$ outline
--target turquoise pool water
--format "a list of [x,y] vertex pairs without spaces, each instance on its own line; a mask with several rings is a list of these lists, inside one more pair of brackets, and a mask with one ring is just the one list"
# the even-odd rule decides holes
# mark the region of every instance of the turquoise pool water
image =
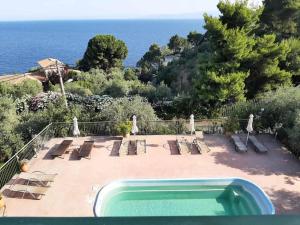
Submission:
[[104,195],[100,196],[100,202],[96,203],[95,212],[98,216],[112,217],[145,216],[193,216],[240,215],[262,215],[263,211],[255,197],[241,185],[237,183],[228,184],[224,185],[220,183],[216,184],[205,184],[199,185],[191,183],[187,184],[183,182],[179,183],[165,182],[162,183],[158,182],[154,185],[154,183],[148,183],[144,181],[142,184],[138,182],[134,185],[126,182],[104,190]]

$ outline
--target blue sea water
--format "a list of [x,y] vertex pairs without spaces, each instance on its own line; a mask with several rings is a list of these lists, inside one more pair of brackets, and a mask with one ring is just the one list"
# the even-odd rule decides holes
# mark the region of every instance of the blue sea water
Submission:
[[68,64],[74,65],[82,57],[87,46],[88,41],[97,34],[111,34],[122,40],[126,43],[129,50],[128,56],[124,63],[127,66],[135,66],[137,61],[142,57],[152,43],[163,45],[167,44],[171,36],[177,34],[185,37],[191,31],[203,31],[203,20],[100,20],[94,21],[46,21],[24,22],[0,22],[0,74],[5,74],[17,72],[25,72],[32,67],[37,66],[36,62],[41,59],[50,57],[58,59]]

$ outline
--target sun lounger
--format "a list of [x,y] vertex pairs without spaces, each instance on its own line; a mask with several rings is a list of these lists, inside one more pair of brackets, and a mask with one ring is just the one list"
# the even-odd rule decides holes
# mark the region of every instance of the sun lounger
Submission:
[[66,153],[71,144],[72,144],[73,140],[64,140],[58,147],[55,151],[51,153],[51,155],[53,158],[58,157],[62,157],[62,155]]
[[137,155],[141,155],[146,154],[146,140],[137,140],[136,143],[136,149]]
[[202,140],[197,138],[193,140],[193,143],[196,147],[199,152],[200,153],[202,154],[204,152],[210,152],[210,150],[206,144],[205,144],[204,140]]
[[203,131],[197,131],[195,132],[196,136],[196,139],[200,140],[204,140]]
[[255,150],[256,151],[260,153],[267,153],[268,151],[268,150],[264,145],[259,142],[255,136],[249,136],[249,140],[252,144],[254,146]]
[[23,193],[22,198],[24,198],[25,194],[28,194],[32,196],[33,198],[38,200],[41,199],[42,196],[46,194],[46,192],[48,189],[47,187],[35,186],[24,185],[18,184],[16,184],[11,187],[13,188],[10,188],[10,191],[16,192]]
[[247,152],[247,148],[246,146],[242,141],[238,135],[232,135],[231,138],[235,146],[235,150],[239,152]]
[[78,151],[80,159],[81,158],[87,158],[91,159],[91,153],[94,146],[94,141],[85,141],[83,145],[82,145]]
[[191,154],[190,147],[189,149],[188,143],[186,139],[181,139],[183,140],[176,140],[176,143],[178,148],[181,155],[184,155]]
[[119,152],[119,156],[124,156],[128,155],[129,141],[128,139],[123,139],[120,146]]
[[49,182],[50,183],[55,181],[54,180],[57,175],[58,174],[47,174],[43,172],[39,171],[34,171],[36,172],[29,173],[25,173],[23,172],[19,174],[17,178],[26,180],[30,182],[35,182],[33,183],[40,184],[42,186],[47,186]]
[[203,131],[198,131],[194,134],[196,134],[196,139],[193,140],[193,143],[196,147],[200,154],[201,153],[206,152],[210,152],[210,150],[206,144],[204,140]]

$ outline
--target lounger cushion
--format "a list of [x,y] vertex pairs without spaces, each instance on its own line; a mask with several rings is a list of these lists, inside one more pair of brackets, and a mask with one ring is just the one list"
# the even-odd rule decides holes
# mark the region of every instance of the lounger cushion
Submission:
[[54,156],[62,156],[64,153],[65,155],[65,153],[71,144],[72,144],[73,140],[64,140],[54,152],[53,151],[51,155]]
[[241,141],[240,137],[236,135],[232,135],[231,138],[233,141],[235,145],[237,151],[243,152],[247,152],[247,148],[245,144]]
[[261,144],[255,136],[249,136],[249,139],[251,143],[252,143],[255,148],[255,150],[259,152],[264,153],[268,152],[268,149],[262,144]]
[[45,195],[45,194],[48,189],[47,187],[33,186],[17,184],[16,184],[10,189],[13,191],[18,192],[22,192],[40,195]]
[[30,180],[42,182],[54,182],[54,178],[55,178],[57,174],[52,174],[36,173],[21,173],[18,178],[26,180]]
[[79,157],[89,157],[91,154],[92,149],[94,145],[94,141],[85,141],[83,145],[80,147],[79,152]]

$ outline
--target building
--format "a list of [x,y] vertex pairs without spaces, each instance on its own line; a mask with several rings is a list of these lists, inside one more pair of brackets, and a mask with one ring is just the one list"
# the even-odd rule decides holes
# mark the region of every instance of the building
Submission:
[[42,70],[42,71],[46,77],[47,78],[53,74],[58,74],[59,72],[63,75],[64,74],[66,74],[68,69],[66,65],[60,61],[56,59],[51,58],[48,58],[38,61],[38,63],[40,66]]

